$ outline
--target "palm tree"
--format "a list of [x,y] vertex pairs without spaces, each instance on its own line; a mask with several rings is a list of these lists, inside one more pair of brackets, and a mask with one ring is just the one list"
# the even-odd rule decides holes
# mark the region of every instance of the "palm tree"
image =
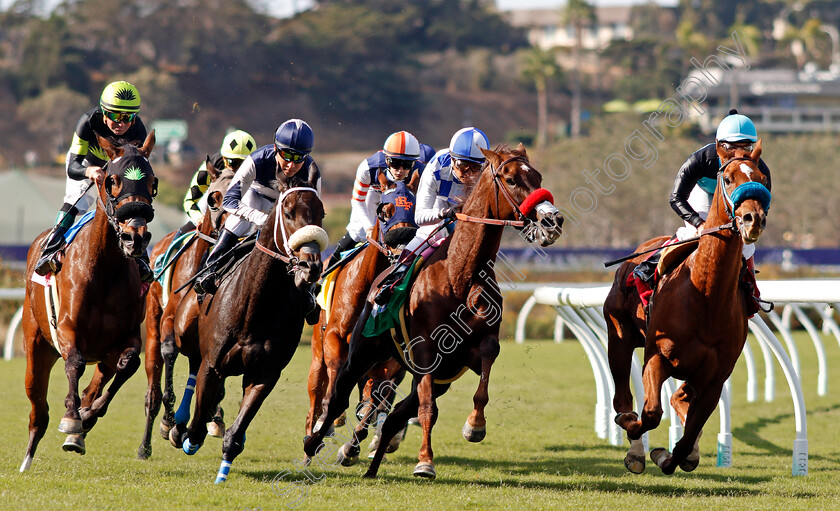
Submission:
[[594,7],[585,0],[568,0],[567,4],[563,11],[563,20],[565,25],[571,25],[575,31],[574,62],[572,90],[571,119],[571,136],[576,137],[580,135],[581,112],[580,60],[581,60],[583,28],[594,24],[597,20]]
[[547,141],[548,119],[548,85],[551,78],[559,75],[561,71],[556,61],[555,51],[549,50],[544,50],[536,46],[530,49],[525,55],[525,61],[522,73],[527,78],[534,81],[537,94],[537,127],[536,146],[543,146]]

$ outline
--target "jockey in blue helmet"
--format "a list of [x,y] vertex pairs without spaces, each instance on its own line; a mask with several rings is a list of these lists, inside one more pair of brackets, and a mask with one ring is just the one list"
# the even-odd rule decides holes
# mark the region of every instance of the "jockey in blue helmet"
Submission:
[[391,275],[382,282],[380,291],[375,300],[380,306],[388,302],[392,286],[399,282],[415,256],[420,254],[424,249],[449,235],[451,225],[443,226],[445,220],[453,219],[477,181],[485,162],[485,157],[481,149],[489,150],[489,140],[481,130],[473,127],[466,127],[456,132],[451,139],[449,147],[436,153],[428,164],[421,178],[416,197],[415,221],[419,227],[413,240],[408,243]]
[[[721,147],[725,152],[732,152],[736,149],[752,150],[758,140],[756,127],[750,118],[731,109],[728,115],[719,124],[716,134],[716,142],[708,144],[689,156],[678,172],[670,198],[670,206],[685,221],[685,226],[677,230],[676,239],[682,240],[697,236],[702,229],[706,217],[710,209],[712,199],[717,183],[717,175],[722,163],[717,153],[717,147]],[[650,286],[659,260],[660,252],[656,251],[651,257],[639,264],[634,271],[634,275]],[[751,281],[756,299],[758,295],[754,274],[754,244],[744,244],[743,253],[748,269],[747,276]],[[767,189],[771,188],[771,177],[769,169],[764,161],[759,159],[758,164],[759,170],[768,178]]]
[[277,180],[280,190],[298,186],[304,186],[316,189],[320,198],[320,172],[310,153],[314,144],[314,134],[310,126],[302,119],[290,119],[276,129],[274,143],[259,148],[245,158],[233,178],[223,200],[223,208],[230,213],[218,240],[210,254],[204,267],[195,281],[194,287],[197,293],[214,293],[217,286],[217,269],[240,238],[256,227],[262,226],[268,218],[268,213],[281,193],[278,189]]

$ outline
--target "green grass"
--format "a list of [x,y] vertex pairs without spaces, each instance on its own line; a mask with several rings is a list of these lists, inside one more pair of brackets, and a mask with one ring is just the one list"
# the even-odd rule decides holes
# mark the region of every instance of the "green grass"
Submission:
[[[816,396],[816,362],[812,345],[799,335],[808,418],[811,473],[805,477],[791,477],[791,447],[794,436],[793,409],[784,377],[776,368],[778,398],[772,403],[745,401],[746,368],[742,360],[736,368],[733,389],[733,468],[715,468],[716,435],[720,427],[717,412],[711,418],[701,444],[702,460],[696,472],[664,476],[651,462],[643,475],[629,474],[623,467],[624,450],[597,438],[593,430],[595,387],[585,354],[578,342],[505,344],[491,375],[487,438],[480,444],[468,444],[461,436],[460,429],[470,410],[478,376],[465,374],[439,402],[440,414],[433,436],[438,478],[434,481],[418,480],[411,475],[419,445],[419,428],[412,427],[400,451],[389,456],[375,481],[362,479],[368,460],[350,468],[313,466],[311,474],[321,481],[281,495],[272,490],[271,480],[283,470],[296,471],[294,462],[302,457],[301,441],[308,402],[304,385],[309,362],[309,345],[303,345],[249,429],[244,453],[235,461],[227,484],[213,485],[221,454],[221,441],[211,437],[193,458],[173,449],[156,432],[150,461],[135,460],[143,422],[144,375],[136,374],[121,391],[107,414],[88,436],[85,457],[61,451],[64,435],[57,432],[66,384],[61,362],[54,368],[50,387],[51,423],[28,474],[17,473],[26,447],[29,404],[23,392],[24,359],[0,363],[0,399],[4,412],[0,425],[7,433],[4,463],[0,467],[0,502],[10,509],[285,509],[296,498],[303,497],[299,509],[661,509],[825,509],[840,503],[837,474],[840,467],[840,398]],[[825,343],[831,360],[830,391],[840,390],[840,350],[833,341]],[[236,408],[240,378],[230,379],[225,403],[229,423]],[[667,422],[651,436],[651,446],[667,445]],[[184,387],[186,363],[178,360],[177,389]]]

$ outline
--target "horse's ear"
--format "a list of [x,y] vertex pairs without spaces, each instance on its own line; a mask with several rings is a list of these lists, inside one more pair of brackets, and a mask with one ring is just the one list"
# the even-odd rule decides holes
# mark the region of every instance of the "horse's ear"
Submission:
[[210,157],[206,155],[205,169],[208,173],[210,177],[211,182],[216,180],[221,175],[221,171],[212,163]]
[[762,151],[762,140],[758,139],[752,152],[750,156],[750,157],[753,161],[758,162]]
[[151,131],[147,136],[142,146],[138,150],[144,157],[148,159],[151,153],[156,141],[155,134],[155,130],[151,130]]
[[216,208],[221,207],[223,196],[222,192],[217,190],[207,195],[207,201],[208,207],[212,208]]
[[500,156],[495,152],[491,150],[482,148],[479,148],[484,156],[494,164],[498,164],[500,160]]
[[514,148],[514,152],[521,153],[524,155],[526,154],[526,150],[525,147],[522,142],[519,142],[515,149]]
[[97,133],[95,133],[99,146],[104,150],[109,160],[113,160],[123,155],[124,153],[124,149],[111,143],[107,138],[101,136]]

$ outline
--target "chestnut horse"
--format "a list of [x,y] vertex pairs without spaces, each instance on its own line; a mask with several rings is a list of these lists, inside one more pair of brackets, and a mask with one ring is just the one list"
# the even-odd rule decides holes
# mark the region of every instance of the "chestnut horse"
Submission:
[[[704,425],[717,405],[725,382],[729,378],[746,340],[748,326],[746,297],[739,287],[742,269],[742,246],[757,241],[765,226],[770,197],[767,177],[757,167],[762,146],[760,140],[750,154],[745,149],[726,153],[719,144],[717,151],[722,165],[718,174],[718,182],[704,226],[708,229],[728,224],[732,226],[701,237],[696,250],[683,262],[659,280],[650,303],[648,324],[635,286],[627,286],[628,278],[642,258],[626,262],[617,270],[614,282],[603,308],[608,327],[608,358],[615,385],[613,405],[616,412],[615,422],[626,430],[632,445],[624,461],[630,472],[641,473],[645,465],[645,455],[641,439],[642,433],[658,427],[663,413],[660,395],[662,385],[670,376],[685,381],[669,400],[684,425],[684,435],[675,445],[673,454],[662,448],[651,450],[650,457],[666,475],[673,473],[678,466],[685,471],[692,471],[699,464],[699,439]],[[645,400],[641,418],[634,412],[629,381],[632,355],[636,347],[645,347],[643,377]],[[649,247],[663,241],[659,239],[647,242],[642,246]]]
[[[494,266],[505,224],[521,228],[528,238],[538,240],[544,247],[552,243],[561,235],[562,216],[551,204],[551,194],[540,187],[542,176],[530,163],[522,144],[512,150],[502,146],[493,151],[483,150],[487,163],[465,203],[454,232],[428,259],[417,275],[404,307],[404,324],[390,332],[374,337],[365,337],[362,332],[373,305],[371,295],[352,334],[348,358],[340,369],[333,394],[330,398],[325,423],[330,423],[347,408],[349,395],[360,376],[376,363],[392,357],[397,358],[414,377],[414,385],[409,396],[398,403],[383,425],[381,440],[365,477],[375,477],[390,440],[403,428],[408,418],[417,415],[423,433],[422,442],[414,475],[429,478],[436,477],[431,444],[431,431],[437,417],[436,398],[448,390],[451,383],[469,369],[481,376],[474,398],[474,408],[462,430],[467,441],[480,442],[486,435],[484,409],[487,403],[490,369],[499,352],[498,338],[501,315],[501,296],[495,277]],[[311,435],[304,445],[305,454],[313,456],[322,444],[325,427]]]
[[207,434],[206,424],[212,417],[224,379],[233,375],[243,375],[243,397],[238,416],[224,435],[223,458],[216,483],[225,481],[232,462],[243,450],[246,430],[293,355],[300,341],[310,285],[318,280],[322,269],[320,253],[328,243],[327,234],[321,227],[324,210],[315,188],[293,187],[282,192],[257,238],[256,247],[231,273],[227,274],[215,295],[207,296],[199,306],[195,292],[191,291],[178,307],[174,325],[178,346],[195,345],[199,347],[198,357],[190,356],[191,373],[196,370],[194,414],[188,428],[177,421],[170,432],[170,440],[191,455],[198,451]]
[[[161,434],[165,439],[169,439],[169,430],[175,422],[174,413],[175,395],[173,385],[173,370],[178,351],[175,345],[173,321],[177,306],[187,293],[188,287],[175,292],[194,276],[227,217],[227,212],[221,207],[222,197],[234,175],[232,170],[219,171],[207,158],[205,165],[211,179],[211,185],[206,191],[208,210],[192,239],[186,241],[189,245],[182,248],[180,253],[171,264],[171,277],[166,279],[167,289],[158,281],[152,282],[146,300],[146,327],[145,366],[148,382],[146,397],[146,421],[143,439],[138,450],[138,459],[148,459],[152,454],[151,439],[153,424],[162,404],[165,408],[160,427]],[[177,231],[173,231],[154,246],[151,256],[152,262],[166,252],[172,242]],[[214,421],[222,422],[218,427],[224,429],[223,421],[214,417]],[[161,391],[161,378],[164,373],[164,387]]]
[[[58,429],[68,435],[62,449],[85,454],[84,436],[105,413],[114,395],[139,366],[141,345],[140,326],[144,316],[144,287],[140,279],[137,263],[133,259],[143,254],[151,236],[146,227],[155,215],[151,204],[157,188],[157,179],[147,158],[155,144],[154,132],[150,132],[140,149],[132,145],[116,147],[100,137],[99,143],[111,160],[103,167],[107,177],[98,185],[98,204],[92,220],[78,232],[75,241],[67,246],[62,272],[48,277],[51,281],[49,287],[33,281],[33,271],[46,233],[42,233],[30,246],[26,275],[26,292],[23,317],[24,343],[27,360],[25,383],[27,395],[32,404],[29,425],[29,442],[20,472],[29,470],[37,447],[49,423],[47,395],[50,372],[59,357],[64,358],[69,390],[64,402],[66,410]],[[95,374],[80,400],[78,388],[79,380],[87,364],[96,364]],[[45,295],[45,290],[59,299],[53,307]],[[112,377],[114,381],[103,394],[103,387]]]
[[[405,240],[393,240],[380,234],[389,219],[403,220],[394,216],[397,207],[410,207],[412,218],[414,198],[410,184],[406,187],[394,187],[385,193],[396,194],[393,200],[383,201],[370,238],[375,242],[369,244],[348,263],[336,270],[331,297],[329,321],[326,316],[326,311],[322,311],[312,336],[312,360],[309,373],[308,386],[310,406],[306,421],[305,436],[311,435],[313,429],[323,428],[323,422],[318,420],[328,408],[328,398],[332,392],[340,365],[346,360],[350,335],[364,307],[366,297],[375,277],[388,268],[390,256],[400,256],[400,246],[412,238],[417,227],[407,222],[396,222],[388,226],[388,232],[409,236]],[[395,394],[391,390],[397,387],[406,372],[396,360],[391,359],[374,367],[363,380],[364,384],[361,401],[356,413],[362,417],[354,429],[357,440],[356,444],[347,443],[344,448],[342,464],[349,466],[358,460],[358,443],[366,438],[370,421],[376,412],[388,413]],[[400,439],[399,435],[389,448],[388,452],[396,452]],[[378,434],[371,445],[372,451],[378,444]],[[383,190],[388,182],[383,183],[384,176],[380,174]]]

